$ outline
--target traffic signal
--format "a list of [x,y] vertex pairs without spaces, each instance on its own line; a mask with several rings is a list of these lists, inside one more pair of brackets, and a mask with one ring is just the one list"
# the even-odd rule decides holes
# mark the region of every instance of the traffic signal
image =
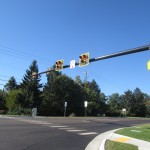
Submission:
[[63,69],[63,66],[64,60],[59,60],[56,62],[55,71],[59,71]]
[[80,67],[85,66],[89,64],[89,53],[86,53],[79,56],[79,65]]
[[35,79],[37,79],[38,76],[36,72],[33,72],[32,74],[32,78]]
[[50,70],[52,69],[48,68],[48,70],[46,74],[49,75],[50,75]]

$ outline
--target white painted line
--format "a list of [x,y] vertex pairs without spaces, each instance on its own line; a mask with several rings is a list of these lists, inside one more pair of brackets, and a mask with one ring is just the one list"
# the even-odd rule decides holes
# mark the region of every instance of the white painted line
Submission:
[[92,121],[84,120],[83,121],[84,123],[88,123]]
[[55,125],[57,126],[51,126],[49,127],[56,128],[64,128],[69,126],[61,126],[57,125],[59,126]]
[[57,129],[64,130],[73,130],[75,128],[68,128],[64,127],[66,128],[59,128]]
[[48,123],[44,122],[43,124],[45,125],[52,124],[54,123]]
[[99,134],[96,132],[88,132],[84,133],[77,133],[80,135],[88,135]]
[[49,125],[53,123],[42,122],[38,122],[34,124],[45,125]]
[[66,130],[69,132],[82,132],[87,130]]
[[32,123],[42,125],[49,125],[53,123],[51,123],[39,121],[32,121],[34,122],[29,122]]
[[28,123],[36,124],[41,125],[51,125],[52,123],[45,122],[43,121],[31,120],[22,120],[24,119],[20,120],[22,119],[18,120],[20,121]]

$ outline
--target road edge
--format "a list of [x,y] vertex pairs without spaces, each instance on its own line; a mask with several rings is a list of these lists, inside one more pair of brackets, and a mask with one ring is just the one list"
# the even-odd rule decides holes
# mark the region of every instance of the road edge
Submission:
[[97,136],[86,146],[85,150],[105,150],[104,146],[105,144],[106,139],[109,139],[116,130],[119,130],[117,129],[113,129],[115,130],[111,130],[98,135],[99,136]]

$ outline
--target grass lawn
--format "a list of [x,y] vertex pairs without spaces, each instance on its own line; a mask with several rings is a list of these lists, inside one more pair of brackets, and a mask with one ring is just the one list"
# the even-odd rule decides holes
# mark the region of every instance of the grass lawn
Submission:
[[144,125],[136,126],[122,129],[115,132],[115,133],[131,137],[139,139],[150,142],[150,124],[146,124]]
[[129,144],[122,143],[109,140],[107,140],[105,144],[105,150],[138,150],[138,147],[133,145]]

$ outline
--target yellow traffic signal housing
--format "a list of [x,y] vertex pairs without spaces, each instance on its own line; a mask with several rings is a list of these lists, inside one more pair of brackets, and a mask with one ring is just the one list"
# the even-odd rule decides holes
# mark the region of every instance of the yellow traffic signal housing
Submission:
[[150,59],[147,64],[147,69],[150,70]]
[[84,53],[86,54],[81,54],[79,57],[79,67],[85,66],[89,64],[89,53]]
[[32,74],[32,78],[35,79],[37,79],[37,75],[38,76],[36,72],[33,72]]
[[59,60],[56,62],[55,71],[59,71],[63,69],[63,66],[64,60]]
[[48,68],[48,72],[45,74],[50,75],[50,70],[52,69]]

